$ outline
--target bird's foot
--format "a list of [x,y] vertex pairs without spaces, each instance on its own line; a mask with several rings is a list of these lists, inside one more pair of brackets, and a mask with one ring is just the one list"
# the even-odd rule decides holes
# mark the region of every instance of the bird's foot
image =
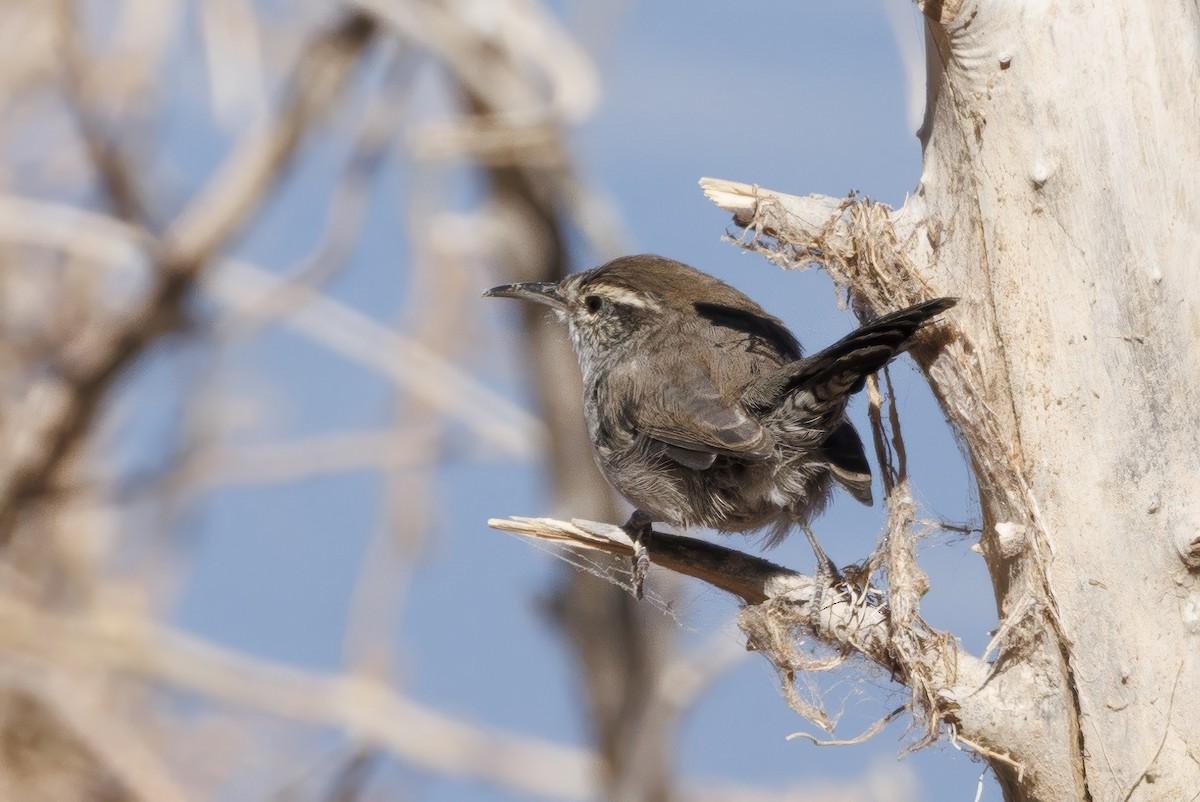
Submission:
[[635,510],[626,523],[621,527],[632,540],[634,549],[632,557],[632,591],[636,599],[643,599],[643,586],[650,565],[649,554],[647,545],[653,533],[652,521],[648,514],[640,510]]
[[823,606],[823,599],[826,591],[844,580],[837,567],[824,551],[812,530],[807,525],[803,528],[813,550],[816,560],[816,574],[814,580],[814,596],[811,611],[811,619],[810,623],[814,629],[819,629],[822,618]]

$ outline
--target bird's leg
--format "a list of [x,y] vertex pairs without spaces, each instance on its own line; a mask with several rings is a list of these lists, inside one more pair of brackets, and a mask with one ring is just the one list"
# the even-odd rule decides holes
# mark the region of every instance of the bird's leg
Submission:
[[639,600],[643,598],[643,586],[650,563],[647,545],[653,533],[651,517],[640,509],[634,511],[626,523],[621,527],[629,536],[633,542],[634,550],[632,558],[632,583],[634,596]]
[[814,585],[814,592],[812,622],[815,629],[819,626],[821,619],[823,597],[826,590],[833,586],[834,582],[841,578],[837,567],[824,551],[812,530],[809,526],[803,525],[803,529],[813,550],[816,560],[816,573]]

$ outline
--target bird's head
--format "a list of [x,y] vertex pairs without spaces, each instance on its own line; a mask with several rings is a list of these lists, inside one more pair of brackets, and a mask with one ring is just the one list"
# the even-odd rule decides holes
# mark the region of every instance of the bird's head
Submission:
[[[593,362],[610,361],[660,326],[669,325],[678,313],[675,309],[675,295],[686,299],[689,288],[684,280],[701,273],[678,263],[658,257],[635,256],[619,259],[589,271],[573,274],[556,283],[528,282],[499,286],[485,291],[484,297],[507,297],[533,301],[551,307],[559,319],[567,323],[575,348],[586,371]],[[669,270],[662,272],[660,263],[683,268],[687,274]]]

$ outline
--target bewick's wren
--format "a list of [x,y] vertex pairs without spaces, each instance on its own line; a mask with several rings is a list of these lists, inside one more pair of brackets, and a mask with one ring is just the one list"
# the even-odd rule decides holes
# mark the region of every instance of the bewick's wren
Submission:
[[704,525],[722,531],[748,532],[770,527],[766,543],[777,544],[794,524],[803,525],[826,504],[834,481],[865,505],[872,502],[870,470],[859,435],[844,414],[848,398],[863,387],[866,377],[890,361],[926,321],[956,304],[954,299],[940,298],[880,317],[822,351],[803,358],[799,344],[782,323],[736,289],[685,264],[655,255],[624,257],[555,283],[521,283],[492,288],[484,295],[526,299],[551,306],[568,327],[583,371],[585,417],[598,464],[612,485],[651,520],[682,526]]

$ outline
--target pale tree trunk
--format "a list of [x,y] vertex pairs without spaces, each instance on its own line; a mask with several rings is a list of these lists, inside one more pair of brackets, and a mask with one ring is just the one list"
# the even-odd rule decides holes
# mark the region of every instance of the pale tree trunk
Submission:
[[[914,233],[941,229],[923,272],[933,285],[968,300],[958,324],[974,349],[976,394],[986,402],[989,427],[966,405],[948,407],[973,450],[985,519],[984,546],[1002,615],[1013,616],[1026,598],[1035,600],[1036,613],[1013,626],[1011,658],[1034,668],[1027,689],[1004,715],[1053,737],[1053,750],[1025,755],[1029,778],[1011,798],[1192,799],[1200,790],[1200,593],[1195,572],[1200,523],[1200,264],[1200,145],[1198,108],[1200,15],[1195,4],[1149,3],[1071,10],[996,3],[961,9],[930,25],[932,71],[926,156],[922,188],[912,202]],[[1025,529],[1024,547],[1009,549],[996,536],[995,524],[1012,521]],[[1013,727],[1008,751],[1023,751],[1021,727]],[[1059,765],[1038,766],[1048,756]]]
[[1190,800],[1200,796],[1200,329],[1200,57],[1200,13],[1194,3],[1074,4],[927,3],[929,89],[922,182],[902,209],[779,194],[726,182],[704,181],[709,196],[760,236],[746,242],[788,267],[821,260],[861,306],[882,312],[921,298],[958,295],[943,348],[916,353],[948,416],[968,448],[983,510],[982,551],[992,576],[1001,619],[996,658],[979,689],[936,687],[936,716],[988,752],[1009,800]]
[[[985,520],[984,548],[1003,616],[1013,616],[1026,598],[1035,600],[1037,614],[1015,624],[1011,658],[1037,670],[1006,716],[1054,737],[1053,751],[1026,755],[1029,778],[1010,798],[1193,799],[1200,791],[1200,562],[1200,396],[1200,146],[1198,106],[1200,13],[1194,3],[1142,3],[1074,9],[995,3],[960,9],[931,24],[931,92],[923,185],[911,205],[913,233],[941,230],[923,272],[934,286],[968,300],[958,324],[974,350],[975,393],[987,403],[987,427],[969,406],[947,405],[973,451]],[[998,539],[995,525],[1008,520],[1025,528],[1025,547],[1008,550]],[[1021,728],[1014,727],[1010,751],[1021,751]],[[1037,765],[1048,754],[1059,766]]]

